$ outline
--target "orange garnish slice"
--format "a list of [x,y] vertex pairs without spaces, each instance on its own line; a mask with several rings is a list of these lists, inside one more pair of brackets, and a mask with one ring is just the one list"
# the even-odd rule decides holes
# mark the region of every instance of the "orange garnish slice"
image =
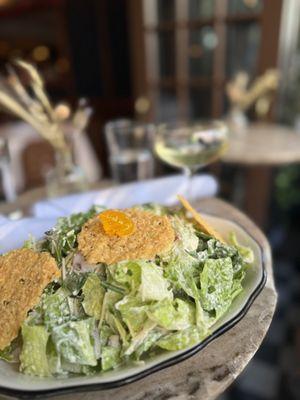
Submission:
[[194,219],[198,224],[202,231],[207,234],[214,237],[218,240],[224,243],[224,240],[218,232],[206,222],[203,218],[191,205],[183,196],[179,195],[177,195],[177,197],[181,203],[184,208],[191,213]]
[[133,221],[123,212],[116,210],[108,210],[99,214],[99,217],[102,224],[104,230],[107,235],[112,236],[127,236],[131,234],[135,231],[135,225]]

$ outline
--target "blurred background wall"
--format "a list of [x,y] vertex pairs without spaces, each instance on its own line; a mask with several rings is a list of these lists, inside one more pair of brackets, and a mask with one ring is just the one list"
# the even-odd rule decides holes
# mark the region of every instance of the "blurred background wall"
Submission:
[[[64,101],[74,106],[80,97],[87,98],[94,111],[87,133],[105,177],[109,177],[108,158],[103,129],[105,123],[109,120],[122,117],[157,122],[179,119],[220,118],[227,115],[230,105],[226,92],[227,84],[243,70],[242,80],[252,82],[271,68],[276,68],[281,76],[278,90],[254,103],[247,112],[248,120],[289,125],[295,133],[300,131],[300,0],[0,0],[0,71],[5,75],[7,63],[15,58],[22,58],[36,64],[45,80],[47,89],[53,101]],[[240,165],[216,164],[210,169],[219,179],[222,196],[241,206],[238,196],[242,192],[240,182],[246,191],[247,213],[251,208],[260,213],[263,208],[264,220],[257,220],[266,230],[273,249],[275,274],[279,296],[278,310],[269,334],[257,355],[246,371],[224,396],[226,400],[300,399],[300,363],[300,256],[299,251],[300,229],[300,168],[298,164],[271,167],[267,170],[259,168],[247,168]],[[24,191],[44,184],[43,167],[54,162],[50,147],[44,141],[33,142],[22,148],[20,155],[20,167],[25,175],[25,182],[20,191]],[[18,145],[25,132],[16,132],[16,118],[0,112],[0,137],[12,130]],[[170,168],[161,166],[157,173],[171,172]],[[258,186],[257,182],[264,174],[266,179]],[[250,181],[253,190],[247,194],[247,186]]]
[[[291,63],[286,61],[290,53],[295,51],[285,37],[280,39],[280,29],[285,33],[281,23],[289,26],[295,49],[298,33],[295,29],[297,15],[291,11],[293,0],[189,0],[185,1],[165,0],[0,0],[0,63],[2,70],[10,59],[20,57],[36,63],[45,78],[48,90],[52,98],[72,102],[79,97],[87,97],[95,110],[94,116],[89,128],[89,135],[106,175],[108,174],[106,151],[102,128],[105,121],[117,116],[130,117],[134,115],[143,120],[162,121],[177,119],[196,119],[206,117],[222,117],[229,108],[225,93],[225,85],[239,70],[247,71],[251,80],[271,67],[277,67],[280,60],[283,68],[291,70]],[[281,112],[270,113],[264,118],[282,118],[294,122],[295,117],[287,116],[290,110],[283,111],[285,101],[281,100]],[[291,16],[283,21],[283,8],[289,8]],[[0,114],[1,122],[10,120],[9,116]],[[284,88],[287,92],[287,83],[285,79]]]

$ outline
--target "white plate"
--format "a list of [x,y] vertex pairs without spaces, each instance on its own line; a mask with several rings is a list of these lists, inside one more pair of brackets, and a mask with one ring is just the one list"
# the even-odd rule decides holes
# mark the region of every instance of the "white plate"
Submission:
[[[244,316],[255,299],[263,288],[266,280],[266,274],[264,262],[265,256],[261,247],[242,227],[235,223],[228,220],[210,215],[206,215],[207,221],[212,225],[226,238],[231,231],[235,232],[240,243],[251,247],[254,253],[255,260],[253,266],[247,270],[246,276],[243,283],[244,289],[242,293],[236,298],[227,312],[212,328],[212,334],[202,342],[190,348],[184,350],[173,352],[166,352],[150,359],[143,365],[127,367],[89,377],[79,376],[75,376],[68,378],[39,378],[27,376],[19,373],[16,365],[10,364],[0,361],[0,393],[11,395],[18,397],[27,397],[31,399],[36,395],[45,396],[60,393],[107,389],[120,386],[142,378],[154,372],[177,363],[184,360],[203,349],[208,343],[227,331],[232,327]],[[0,229],[0,234],[1,240],[5,239],[5,235],[1,235],[2,226]]]

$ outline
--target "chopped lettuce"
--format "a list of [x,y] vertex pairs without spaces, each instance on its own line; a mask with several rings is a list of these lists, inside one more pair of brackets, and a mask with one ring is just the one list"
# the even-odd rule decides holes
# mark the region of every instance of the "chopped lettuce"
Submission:
[[93,340],[93,331],[95,322],[93,318],[89,318],[81,321],[71,321],[55,327],[52,331],[51,337],[55,346],[56,350],[63,358],[65,360],[71,363],[77,363],[83,365],[88,365],[95,366],[97,362],[94,349]]
[[100,344],[101,348],[102,348],[108,344],[109,338],[115,334],[115,332],[111,329],[110,325],[109,327],[106,323],[102,325],[100,331]]
[[206,336],[209,331],[209,328],[212,326],[216,319],[215,316],[210,315],[207,311],[204,310],[199,299],[195,299],[196,315],[196,325],[199,331],[202,335]]
[[112,326],[113,326],[114,331],[117,332],[121,339],[125,347],[126,346],[128,345],[127,337],[127,333],[121,321],[121,318],[119,318],[111,313],[110,312],[106,318],[107,320],[110,319],[109,325]]
[[47,329],[51,329],[55,326],[60,325],[70,320],[71,316],[70,310],[68,302],[68,295],[70,294],[65,288],[59,288],[56,292],[45,297],[42,302],[42,306],[44,314],[44,323]]
[[17,337],[17,338],[13,340],[11,344],[4,349],[2,350],[0,350],[0,359],[10,363],[17,363],[19,362],[20,344],[20,336]]
[[82,304],[85,311],[87,315],[93,317],[97,320],[101,319],[102,306],[105,290],[101,285],[100,279],[96,273],[91,273],[88,277],[84,284],[82,288],[83,300]]
[[214,238],[212,238],[207,241],[207,249],[208,257],[215,259],[217,259],[236,256],[235,255],[236,253],[236,249],[232,247],[220,242]]
[[83,273],[69,272],[62,282],[62,287],[69,292],[74,296],[78,294],[81,290],[87,278],[87,274]]
[[127,357],[127,355],[131,355],[146,339],[151,331],[155,328],[156,328],[156,323],[148,319],[145,323],[142,329],[138,334],[134,336],[129,346],[124,353]]
[[47,346],[47,353],[49,369],[50,369],[52,375],[66,374],[62,366],[62,362],[60,354],[57,351],[53,342],[50,336]]
[[110,273],[114,281],[115,282],[126,287],[128,292],[132,294],[136,293],[141,297],[142,301],[161,300],[165,298],[172,298],[172,293],[169,289],[169,282],[164,278],[162,269],[154,263],[140,260],[135,260],[137,261],[121,262],[115,265],[110,268]]
[[148,334],[143,341],[136,349],[134,352],[134,358],[138,360],[147,352],[153,347],[155,346],[159,338],[163,335],[163,331],[159,329],[155,329],[150,330]]
[[67,217],[63,217],[58,219],[57,223],[54,228],[49,231],[45,233],[45,238],[42,244],[42,249],[49,252],[56,260],[60,266],[61,265],[64,257],[67,257],[70,253],[74,252],[77,247],[77,234],[80,232],[83,225],[86,221],[94,216],[98,213],[103,210],[103,207],[93,206],[89,211],[85,213],[81,213],[73,214]]
[[153,305],[149,307],[149,311],[147,311],[147,315],[152,321],[156,322],[159,326],[168,330],[180,330],[185,329],[195,324],[195,306],[191,303],[178,298],[173,301],[171,300],[166,300]]
[[101,371],[100,363],[99,362],[96,366],[82,365],[75,363],[71,363],[65,360],[63,360],[61,366],[62,364],[62,369],[64,372],[64,374],[81,374],[89,376],[93,375],[96,373]]
[[120,352],[120,347],[106,346],[102,348],[101,361],[102,370],[105,371],[116,368],[116,367],[120,365],[121,361]]
[[137,291],[140,285],[141,281],[141,263],[137,261],[138,262],[132,261],[124,261],[126,262],[121,262],[110,267],[110,273],[114,281],[118,284],[120,284],[127,288],[129,292]]
[[195,299],[199,297],[199,294],[195,277],[198,273],[199,262],[196,258],[191,255],[181,248],[175,249],[163,258],[164,274],[165,278],[170,282],[175,290],[182,290],[189,296]]
[[149,263],[145,262],[141,264],[141,284],[139,290],[139,294],[141,297],[142,301],[157,301],[165,299],[165,298],[172,299],[173,297],[172,291],[170,289],[170,284],[163,276],[163,270],[154,263]]
[[10,345],[9,347],[8,345],[5,349],[1,350],[0,351],[0,359],[4,360],[5,361],[10,362],[12,361],[12,357]]
[[104,295],[102,306],[101,315],[99,323],[99,329],[100,329],[103,323],[103,322],[106,318],[107,312],[115,308],[115,304],[122,299],[123,296],[119,293],[115,292],[111,290],[107,290]]
[[29,375],[33,375],[43,377],[51,376],[51,372],[47,355],[46,350],[49,337],[49,334],[44,326],[31,326],[23,323],[22,330],[22,342],[23,340],[22,350],[20,356],[20,368],[22,372]]
[[229,243],[237,249],[244,262],[248,264],[252,264],[254,261],[254,255],[253,250],[249,247],[243,246],[239,244],[237,240],[236,235],[234,232],[230,232],[229,237]]
[[147,310],[147,305],[143,304],[141,300],[135,297],[131,296],[126,296],[116,304],[116,308],[120,313],[124,322],[127,326],[133,338],[137,333],[141,331],[148,317],[146,312]]
[[241,280],[237,279],[234,279],[233,282],[231,293],[231,301],[240,294],[243,289],[243,287],[241,283]]
[[215,259],[209,259],[205,262],[204,267],[200,275],[201,288],[200,293],[200,297],[203,308],[207,311],[215,311],[218,315],[222,311],[226,310],[231,301],[233,278],[233,269],[231,260],[228,256],[227,258]]
[[194,345],[200,342],[204,337],[200,334],[198,329],[194,325],[192,327],[173,333],[167,335],[158,340],[157,344],[160,348],[171,351],[181,350]]
[[196,234],[195,230],[192,224],[184,220],[178,216],[173,216],[171,219],[172,225],[176,233],[177,239],[182,247],[186,250],[190,252],[196,251],[198,246],[199,240],[199,239]]

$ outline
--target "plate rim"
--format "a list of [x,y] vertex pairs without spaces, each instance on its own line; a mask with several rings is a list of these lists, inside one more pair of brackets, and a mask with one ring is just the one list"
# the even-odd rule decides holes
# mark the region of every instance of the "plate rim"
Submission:
[[247,233],[255,242],[258,246],[261,252],[261,258],[262,274],[261,279],[248,298],[245,304],[238,313],[209,336],[199,343],[183,352],[168,359],[160,362],[138,373],[134,373],[133,375],[110,382],[104,382],[88,384],[75,384],[71,386],[57,388],[37,390],[24,390],[11,388],[0,386],[0,394],[21,399],[28,399],[47,398],[58,395],[69,394],[76,392],[91,392],[104,390],[115,389],[140,380],[154,373],[172,366],[186,360],[202,350],[210,343],[234,327],[238,322],[244,318],[253,303],[263,289],[267,281],[266,260],[266,251],[264,248],[247,228],[237,221],[228,219],[214,213],[206,212],[204,214],[235,224]]

